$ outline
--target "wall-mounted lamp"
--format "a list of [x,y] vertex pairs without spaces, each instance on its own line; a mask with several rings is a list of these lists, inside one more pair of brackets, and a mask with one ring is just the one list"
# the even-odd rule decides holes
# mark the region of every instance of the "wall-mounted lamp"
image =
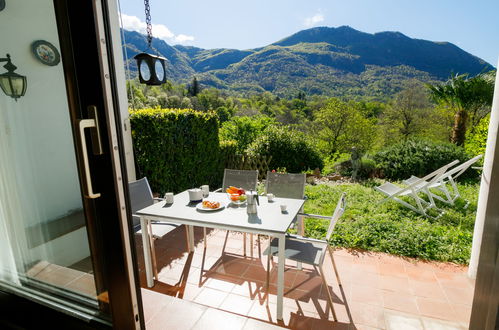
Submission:
[[0,86],[3,91],[6,95],[10,96],[16,100],[25,94],[27,86],[27,81],[26,77],[13,72],[18,68],[12,64],[9,53],[6,58],[0,58],[0,62],[7,62],[3,67],[8,71],[0,75]]
[[5,0],[0,0],[0,11],[2,11],[5,7]]

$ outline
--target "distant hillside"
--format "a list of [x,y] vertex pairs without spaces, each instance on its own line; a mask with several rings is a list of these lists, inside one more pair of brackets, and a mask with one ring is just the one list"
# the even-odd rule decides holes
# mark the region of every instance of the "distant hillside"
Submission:
[[[321,94],[333,96],[365,96],[378,99],[397,93],[407,79],[415,79],[425,82],[447,79],[451,73],[468,73],[472,75],[493,69],[490,64],[448,42],[435,42],[410,38],[399,32],[383,32],[372,34],[361,32],[346,26],[337,28],[319,27],[301,31],[266,47],[247,50],[225,49],[205,49],[177,45],[171,46],[159,39],[153,39],[153,48],[168,59],[168,78],[176,82],[188,83],[195,75],[202,84],[239,93],[249,93],[269,91],[285,97],[301,91],[311,94]],[[125,31],[128,58],[131,59],[136,53],[146,49],[146,40],[144,36],[136,32]],[[131,71],[136,71],[135,62],[130,60]]]

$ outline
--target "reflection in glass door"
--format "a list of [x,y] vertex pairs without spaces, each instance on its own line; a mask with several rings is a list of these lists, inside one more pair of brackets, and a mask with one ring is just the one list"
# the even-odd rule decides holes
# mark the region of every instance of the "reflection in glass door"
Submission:
[[[11,63],[16,66],[15,73],[26,76],[26,94],[16,99],[0,90],[0,281],[23,287],[34,287],[53,296],[75,299],[91,308],[99,309],[98,298],[104,287],[97,288],[89,243],[75,150],[72,122],[68,105],[65,79],[53,0],[12,0],[0,13],[0,58],[10,56]],[[104,299],[100,299],[101,309]],[[5,73],[2,67],[0,74]]]

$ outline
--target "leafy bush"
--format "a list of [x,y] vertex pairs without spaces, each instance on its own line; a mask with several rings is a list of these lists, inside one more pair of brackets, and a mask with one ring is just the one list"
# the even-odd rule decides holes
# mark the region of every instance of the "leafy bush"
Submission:
[[270,126],[248,147],[247,152],[250,156],[252,155],[273,156],[269,165],[270,169],[284,168],[291,173],[295,173],[317,168],[323,169],[324,164],[319,152],[312,143],[308,141],[305,134],[301,132],[293,130],[287,127]]
[[[412,175],[419,176],[423,176],[457,159],[461,162],[468,160],[470,157],[463,148],[449,143],[443,143],[433,142],[426,140],[419,140],[413,139],[389,147],[381,151],[374,155],[374,159],[377,167],[387,179],[392,179],[399,180],[408,178]],[[460,177],[476,177],[477,173],[474,169],[469,169]]]
[[477,126],[474,128],[473,132],[468,132],[466,139],[465,145],[465,149],[470,155],[475,156],[485,153],[486,144],[488,135],[488,129],[490,118],[490,114],[489,114],[479,122]]
[[230,120],[223,123],[219,133],[220,137],[220,140],[232,140],[237,142],[237,152],[243,154],[247,148],[268,126],[276,124],[275,119],[265,116],[258,116],[248,117],[234,117]]
[[[373,177],[377,174],[376,162],[370,158],[362,158],[361,161],[359,170],[357,174],[357,179],[367,179]],[[343,176],[351,176],[353,172],[352,163],[350,159],[340,162],[335,165],[335,170]]]
[[152,190],[161,194],[168,191],[178,192],[205,184],[218,186],[220,179],[220,151],[218,133],[218,123],[216,114],[209,112],[199,112],[187,109],[182,110],[164,109],[157,108],[132,111],[130,117],[133,143],[139,176],[146,176],[150,183]]

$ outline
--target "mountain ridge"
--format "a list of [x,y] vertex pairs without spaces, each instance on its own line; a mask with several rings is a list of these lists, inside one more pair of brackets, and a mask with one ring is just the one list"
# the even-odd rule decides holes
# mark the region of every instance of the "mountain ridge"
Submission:
[[[284,96],[301,91],[311,94],[322,94],[332,96],[352,95],[362,97],[378,98],[395,93],[402,88],[404,81],[414,79],[424,82],[441,81],[456,73],[466,73],[473,75],[494,69],[489,63],[448,42],[438,42],[411,38],[400,32],[392,31],[379,32],[372,34],[356,30],[348,26],[335,27],[318,27],[300,31],[267,46],[244,50],[223,48],[207,49],[192,46],[168,45],[165,41],[153,38],[152,49],[167,58],[167,78],[178,83],[188,83],[195,75],[202,85],[239,93],[255,93],[267,91]],[[132,59],[135,54],[147,48],[145,36],[137,32],[124,30],[126,49],[131,71],[136,73],[136,65]]]

